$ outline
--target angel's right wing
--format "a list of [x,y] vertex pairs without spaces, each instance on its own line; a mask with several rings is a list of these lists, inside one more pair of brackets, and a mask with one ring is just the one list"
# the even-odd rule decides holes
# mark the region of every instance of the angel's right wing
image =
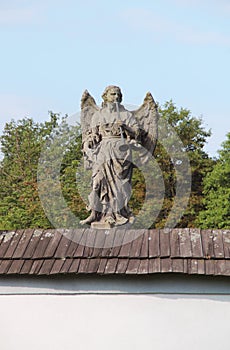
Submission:
[[84,162],[85,168],[90,169],[92,161],[90,155],[90,149],[92,146],[93,141],[92,134],[91,125],[92,127],[92,119],[94,114],[99,111],[99,107],[97,106],[95,101],[93,97],[91,96],[87,90],[85,90],[82,96],[81,101],[81,119],[82,141],[82,145],[84,158]]
[[94,114],[98,111],[99,111],[99,107],[97,106],[95,101],[93,97],[91,96],[87,90],[85,90],[82,96],[81,101],[81,120],[82,138],[82,142],[85,142],[85,139],[91,128],[92,122],[92,118]]

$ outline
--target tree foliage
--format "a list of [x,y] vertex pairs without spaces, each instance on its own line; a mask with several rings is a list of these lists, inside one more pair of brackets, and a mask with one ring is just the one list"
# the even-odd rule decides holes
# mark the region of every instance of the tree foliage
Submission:
[[204,181],[204,197],[203,202],[205,207],[199,214],[197,222],[202,228],[230,228],[230,132],[227,135],[227,140],[222,144],[222,148],[219,152],[220,156],[212,171],[205,176]]
[[[194,117],[188,109],[182,108],[178,110],[171,100],[160,109],[161,117],[165,119],[173,128],[181,140],[184,147],[184,150],[190,161],[191,173],[191,192],[187,208],[183,216],[177,226],[182,227],[194,227],[196,217],[202,206],[202,183],[204,175],[213,168],[213,161],[204,150],[204,147],[207,139],[211,134],[210,130],[207,131],[203,126],[201,118]],[[161,227],[171,208],[176,194],[175,189],[177,181],[181,181],[176,178],[174,168],[172,162],[160,144],[156,154],[159,154],[159,162],[164,174],[166,192],[165,201],[161,215],[159,217],[158,225]]]
[[[179,173],[179,178],[175,168],[181,167],[176,165],[185,162],[185,157],[189,159],[191,174],[191,191],[186,209],[181,219],[177,223],[177,227],[194,227],[198,213],[203,207],[202,201],[203,179],[206,173],[212,169],[214,162],[203,149],[207,139],[210,135],[210,130],[206,131],[202,124],[202,119],[192,116],[190,111],[184,108],[178,109],[172,101],[168,101],[163,106],[159,108],[160,119],[164,120],[166,123],[159,123],[159,132],[160,138],[155,152],[155,156],[163,176],[165,189],[164,192],[164,201],[160,212],[152,227],[162,228],[167,224],[167,220],[174,205],[177,194],[176,190],[177,186],[186,182],[186,177],[189,178],[189,174]],[[147,207],[143,215],[142,222],[146,221],[151,212],[151,200],[148,208]],[[134,203],[142,195],[143,202],[144,185],[142,181],[141,192],[132,198]],[[152,187],[153,195],[156,190],[153,182]],[[175,146],[180,139],[182,146]],[[181,196],[180,201],[185,201],[188,199]],[[177,209],[172,215],[172,223],[174,214],[176,219]],[[138,208],[134,206],[134,212]]]
[[[53,130],[68,130],[68,126],[65,121],[65,117],[61,118],[56,114],[50,112],[50,120],[43,123],[36,123],[30,118],[24,118],[18,122],[12,121],[6,124],[1,139],[3,158],[0,164],[0,180],[1,184],[0,195],[1,202],[0,207],[0,229],[4,230],[8,229],[27,228],[27,227],[34,228],[39,227],[48,228],[53,226],[47,218],[40,199],[38,191],[38,183],[37,179],[39,158],[44,147],[49,147],[53,137]],[[64,176],[66,166],[65,162],[73,164],[75,159],[80,157],[80,154],[76,152],[74,157],[70,161],[67,157],[64,161],[61,171],[60,176]],[[53,160],[57,160],[60,147],[57,147],[52,155]],[[65,188],[63,192],[69,192]],[[55,161],[52,165],[55,167]]]
[[[0,197],[1,201],[0,210],[0,229],[31,228],[39,227],[46,228],[53,226],[53,222],[60,227],[74,223],[74,216],[83,219],[88,215],[86,210],[84,201],[87,197],[87,192],[89,188],[91,174],[83,174],[81,165],[81,141],[80,130],[78,126],[69,126],[65,118],[60,118],[57,114],[50,113],[50,120],[44,123],[36,123],[31,119],[24,119],[6,124],[4,132],[1,138],[3,158],[0,164],[0,178],[1,184]],[[177,184],[182,180],[177,178],[175,168],[175,160],[171,159],[166,148],[173,150],[174,143],[170,128],[165,130],[159,130],[165,142],[159,142],[156,149],[155,156],[160,173],[156,173],[155,180],[151,180],[150,173],[149,178],[151,195],[143,210],[142,206],[145,201],[146,185],[142,171],[134,168],[133,181],[133,189],[130,204],[135,214],[140,213],[137,227],[143,226],[149,219],[153,227],[164,227],[174,203]],[[204,151],[205,142],[210,133],[203,128],[201,119],[192,116],[190,111],[182,108],[178,110],[171,100],[159,109],[160,116],[167,124],[171,126],[183,144],[183,152],[189,157],[192,174],[192,183],[191,194],[186,211],[178,224],[179,227],[193,227],[198,213],[204,206],[202,202],[203,176],[212,169],[213,162]],[[161,195],[159,188],[160,175],[163,180],[165,189],[163,195],[163,205],[156,219],[151,219],[153,214],[157,212],[157,204]],[[45,200],[45,208],[53,208],[48,219],[44,210],[44,200],[41,204],[42,195]],[[44,183],[38,194],[39,185],[37,177]],[[45,157],[40,156],[45,148],[48,152]],[[59,200],[61,190],[63,201]]]

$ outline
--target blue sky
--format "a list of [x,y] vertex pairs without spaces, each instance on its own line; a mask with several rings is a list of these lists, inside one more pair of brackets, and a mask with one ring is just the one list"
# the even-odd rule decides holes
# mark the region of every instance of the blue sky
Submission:
[[1,44],[0,67],[1,84],[0,89],[0,131],[10,118],[19,119],[29,115],[39,122],[48,119],[48,111],[72,114],[79,111],[82,92],[87,88],[99,104],[101,100],[101,94],[106,85],[115,84],[122,88],[125,103],[140,105],[147,91],[151,91],[155,99],[161,104],[171,98],[178,108],[182,107],[190,109],[193,115],[203,118],[204,125],[207,129],[211,128],[213,135],[210,139],[206,148],[210,155],[215,155],[229,130],[230,36],[230,0],[139,0],[113,1],[71,0],[0,0],[0,40]]

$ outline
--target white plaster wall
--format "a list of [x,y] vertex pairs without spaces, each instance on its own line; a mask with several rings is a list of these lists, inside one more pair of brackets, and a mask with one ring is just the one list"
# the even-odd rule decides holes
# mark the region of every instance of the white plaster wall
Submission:
[[230,315],[230,295],[213,296],[203,295],[137,295],[128,294],[124,295],[77,295],[0,295],[0,350],[68,350],[77,349],[90,350],[94,349],[103,350],[141,350],[145,349],[168,350],[197,350],[202,349],[206,350],[229,349]]

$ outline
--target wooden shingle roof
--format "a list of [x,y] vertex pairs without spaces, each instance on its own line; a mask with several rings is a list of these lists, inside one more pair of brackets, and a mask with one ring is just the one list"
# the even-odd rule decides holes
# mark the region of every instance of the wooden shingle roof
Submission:
[[230,230],[169,229],[157,230],[95,230],[91,229],[57,230],[26,229],[13,231],[0,231],[0,275],[7,275],[11,274],[32,275],[77,274],[137,274],[174,273],[230,276]]

